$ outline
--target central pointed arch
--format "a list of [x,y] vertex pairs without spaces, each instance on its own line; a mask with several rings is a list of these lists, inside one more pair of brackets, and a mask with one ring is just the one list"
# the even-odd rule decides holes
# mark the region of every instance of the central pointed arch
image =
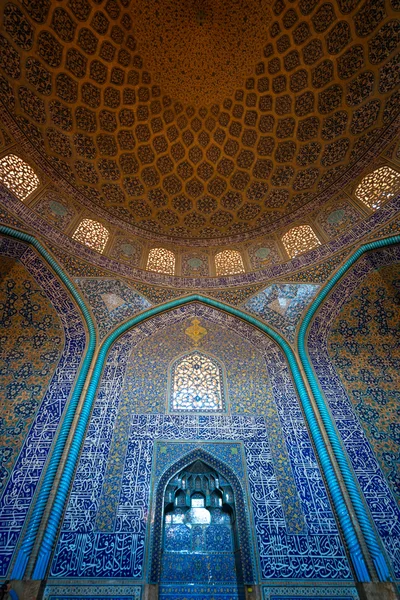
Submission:
[[250,533],[250,519],[248,507],[245,498],[248,493],[244,488],[244,484],[227,464],[209,452],[200,447],[186,454],[164,471],[159,481],[154,494],[153,519],[151,519],[150,546],[151,550],[149,582],[155,584],[160,583],[161,571],[162,537],[163,531],[163,507],[165,491],[170,480],[178,473],[193,463],[199,460],[220,473],[228,480],[234,492],[236,509],[236,516],[238,523],[238,530],[240,558],[239,565],[241,584],[253,584],[257,581],[254,554]]
[[[79,438],[75,435],[74,442],[78,448],[83,441],[84,435],[108,353],[114,343],[122,334],[148,320],[153,319],[174,309],[178,310],[187,305],[197,302],[225,314],[245,322],[277,343],[284,354],[308,424],[310,434],[314,442],[319,460],[326,477],[327,484],[338,516],[353,565],[360,581],[369,580],[361,548],[342,493],[309,396],[305,387],[296,357],[291,346],[284,338],[267,324],[237,308],[200,294],[193,294],[172,300],[149,309],[129,319],[114,330],[103,342],[98,353],[82,408],[83,418],[78,422]],[[60,501],[53,504],[33,575],[33,579],[41,579],[45,573],[52,554],[57,533],[76,463],[76,457],[69,455],[66,460],[64,471],[58,493]]]
[[[167,302],[161,306],[155,307],[120,325],[104,342],[100,349],[97,362],[89,382],[70,452],[65,462],[64,468],[49,517],[45,534],[42,541],[32,579],[42,579],[45,575],[52,551],[85,432],[108,351],[115,340],[128,329],[153,316],[177,306],[198,300],[240,318],[275,340],[283,351],[287,359],[291,372],[329,489],[356,574],[359,581],[370,581],[362,550],[353,524],[344,500],[342,491],[305,386],[305,379],[301,372],[292,348],[277,332],[257,319],[240,310],[197,294]],[[306,376],[316,397],[319,409],[326,414],[324,401],[319,397],[317,381],[308,362],[304,346],[305,334],[315,311],[343,275],[364,253],[374,249],[399,243],[400,236],[396,235],[364,244],[349,257],[335,275],[323,288],[305,317],[302,329],[299,333],[302,362],[306,369]],[[49,253],[34,237],[6,226],[0,226],[0,232],[9,236],[26,241],[34,246],[60,277],[82,310],[89,330],[89,344],[73,395],[74,399],[78,400],[88,373],[96,342],[95,328],[86,305],[67,276]],[[381,581],[391,580],[386,560],[382,553],[375,533],[372,528],[370,518],[361,503],[357,502],[357,514],[368,551],[372,557]],[[13,573],[15,578],[22,578],[33,546],[33,541],[44,510],[51,484],[44,493],[40,493],[33,510],[29,529],[31,533],[26,535],[22,545],[26,544],[26,548],[22,553],[22,546]],[[358,495],[351,473],[345,465],[340,467],[341,472],[346,471],[346,488],[352,487],[351,499]],[[52,483],[56,470],[53,459],[45,475]],[[72,423],[68,423],[64,429],[65,435],[59,444],[60,456]],[[71,398],[69,411],[72,415],[76,406]],[[328,425],[333,425],[328,417]]]

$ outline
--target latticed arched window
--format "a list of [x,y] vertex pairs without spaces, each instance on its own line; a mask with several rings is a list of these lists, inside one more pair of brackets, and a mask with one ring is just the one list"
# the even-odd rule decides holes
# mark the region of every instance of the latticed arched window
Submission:
[[236,274],[245,272],[245,271],[241,254],[235,250],[225,250],[220,252],[215,255],[215,259],[216,273],[218,276]]
[[225,410],[225,405],[223,371],[222,367],[218,361],[214,358],[197,351],[194,351],[179,358],[172,364],[170,384],[170,409],[173,411],[206,412],[221,412]]
[[400,192],[400,173],[387,166],[382,166],[366,176],[362,180],[355,190],[355,196],[370,208],[376,210],[382,206],[386,201],[393,197],[396,193]]
[[40,184],[39,179],[31,167],[19,157],[13,154],[9,154],[0,160],[0,181],[21,200],[23,200],[29,196]]
[[175,271],[175,256],[173,252],[167,249],[161,247],[150,249],[148,257],[147,265],[147,269],[153,271],[173,275]]
[[282,241],[290,257],[292,258],[299,254],[312,249],[320,244],[320,242],[313,230],[309,225],[301,225],[292,228],[282,236]]
[[84,244],[100,253],[102,253],[108,240],[109,234],[108,230],[99,222],[86,218],[81,221],[78,226],[73,235],[74,239]]

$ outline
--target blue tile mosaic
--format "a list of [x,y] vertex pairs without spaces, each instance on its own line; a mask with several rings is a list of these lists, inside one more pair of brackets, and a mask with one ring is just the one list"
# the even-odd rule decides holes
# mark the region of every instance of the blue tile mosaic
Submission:
[[303,311],[318,291],[320,286],[316,284],[299,284],[291,283],[289,284],[272,284],[245,302],[243,306],[247,311],[259,317],[285,336],[290,341],[294,342],[296,327]]
[[204,560],[205,556],[200,556],[196,553],[192,553],[182,556],[170,553],[163,559],[163,568],[161,574],[161,581],[166,583],[169,581],[176,583],[180,581],[186,581],[196,583],[205,583],[208,579],[212,581],[216,580],[218,584],[223,583],[235,583],[235,564],[233,554],[213,555],[212,558],[208,557]]
[[134,289],[121,280],[117,279],[95,278],[76,278],[76,282],[87,299],[95,317],[99,331],[100,338],[104,338],[111,329],[127,318],[150,307],[151,303]]
[[[164,441],[155,443],[152,485],[154,490],[150,518],[152,525],[148,542],[151,549],[151,565],[150,578],[152,582],[179,582],[190,581],[190,572],[196,581],[204,583],[212,581],[223,583],[237,581],[234,557],[232,551],[232,542],[224,549],[225,555],[213,554],[211,559],[207,554],[211,549],[205,547],[205,541],[198,540],[200,546],[194,555],[178,556],[174,552],[174,558],[167,556],[168,563],[165,560],[165,551],[162,547],[163,529],[163,491],[170,480],[177,472],[187,467],[193,462],[200,460],[211,468],[231,486],[235,499],[235,514],[237,521],[238,551],[241,558],[242,576],[246,582],[252,582],[256,579],[255,570],[255,558],[250,537],[251,528],[249,506],[247,502],[248,494],[248,487],[245,481],[245,471],[242,445],[237,443],[205,442],[198,444],[177,442],[173,443]],[[192,539],[192,544],[197,540]]]
[[236,586],[206,585],[194,585],[190,586],[186,585],[178,585],[161,585],[159,591],[159,596],[160,600],[210,600],[211,597],[215,600],[238,600],[239,598],[238,591]]
[[139,600],[142,596],[142,586],[136,585],[113,583],[108,585],[104,585],[97,583],[91,583],[87,584],[79,583],[53,584],[49,583],[45,588],[43,596],[44,600],[58,600],[58,598],[65,598],[70,600]]
[[[392,562],[396,577],[400,578],[400,508],[394,496],[398,490],[398,470],[399,442],[395,434],[395,422],[398,409],[396,382],[398,371],[398,324],[396,302],[396,289],[399,279],[400,248],[396,246],[364,256],[335,288],[321,308],[310,329],[308,348],[313,365],[357,477],[377,529]],[[394,265],[381,279],[376,269],[388,269],[387,265]],[[385,418],[379,419],[379,414],[383,409]],[[380,333],[373,333],[376,327]]]
[[79,312],[59,281],[34,251],[26,245],[6,238],[1,238],[0,254],[17,258],[37,282],[52,304],[58,314],[63,327],[65,341],[62,354],[48,387],[38,407],[37,414],[28,433],[0,500],[0,553],[1,559],[0,576],[5,577],[17,545],[28,512],[38,485],[63,412],[71,391],[85,346],[85,332]]
[[[92,415],[51,568],[51,578],[78,577],[127,577],[141,579],[148,577],[144,556],[150,502],[149,493],[153,486],[151,476],[155,441],[191,443],[206,451],[207,444],[226,441],[222,461],[233,465],[236,458],[229,448],[229,443],[242,443],[245,453],[254,540],[259,555],[258,576],[259,580],[352,580],[351,573],[304,420],[283,355],[272,341],[236,318],[200,305],[193,311],[193,306],[188,305],[148,321],[118,341],[109,355]],[[166,341],[170,338],[168,326],[180,322],[182,326],[193,315],[224,328],[248,341],[264,358],[273,394],[272,402],[279,426],[280,438],[275,438],[275,430],[269,428],[269,412],[259,416],[241,414],[221,415],[203,415],[136,414],[126,410],[124,417],[125,428],[120,439],[116,425],[121,407],[121,390],[130,348],[163,327]],[[293,527],[289,505],[285,505],[278,482],[280,465],[291,475],[300,508],[299,518],[301,525],[298,534]],[[122,466],[107,474],[108,489],[104,490],[105,477],[113,446],[113,435],[122,445],[116,445]],[[102,531],[98,517],[103,496],[113,518]],[[176,461],[176,455],[164,459]],[[279,439],[283,440],[282,448],[278,448]]]
[[359,597],[356,588],[347,586],[339,587],[328,586],[324,587],[318,585],[306,586],[281,585],[279,586],[263,586],[262,588],[263,600],[306,600],[310,599],[317,600],[358,600]]
[[[233,320],[230,329],[225,329],[217,316],[221,313],[206,310],[203,306],[198,304],[183,311],[178,310],[145,323],[123,337],[110,353],[110,386],[119,397],[118,414],[115,421],[110,451],[97,520],[99,530],[113,531],[118,498],[114,492],[122,476],[123,463],[120,459],[120,448],[126,446],[129,432],[129,422],[128,415],[147,412],[162,413],[166,410],[166,389],[168,385],[168,371],[177,353],[188,352],[193,346],[193,341],[185,332],[195,316],[206,325],[207,334],[203,338],[200,348],[219,358],[228,377],[226,384],[230,413],[237,413],[265,415],[269,439],[273,440],[271,451],[274,461],[279,491],[288,529],[291,533],[298,533],[305,530],[304,516],[300,508],[300,501],[291,470],[285,468],[288,458],[288,452],[281,426],[281,419],[275,403],[264,357],[245,337],[248,330],[238,329],[238,320]],[[269,357],[275,356],[276,349],[273,345]],[[121,368],[125,374],[124,378],[120,373]],[[275,362],[278,371],[280,362]],[[214,315],[210,321],[208,315]]]

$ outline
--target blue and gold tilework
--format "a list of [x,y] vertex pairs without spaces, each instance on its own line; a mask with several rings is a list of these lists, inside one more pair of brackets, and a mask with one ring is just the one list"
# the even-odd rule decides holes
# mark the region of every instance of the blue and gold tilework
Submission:
[[104,338],[111,329],[127,318],[150,307],[151,303],[135,290],[123,281],[118,279],[98,278],[77,278],[76,282],[82,291],[88,302],[94,314],[99,330],[100,338]]
[[[52,578],[79,577],[148,578],[148,566],[145,560],[146,534],[150,505],[150,490],[154,488],[152,469],[155,441],[204,444],[220,442],[242,443],[246,459],[253,538],[259,555],[258,568],[260,581],[293,579],[349,581],[352,577],[319,469],[284,357],[275,343],[238,319],[199,304],[178,308],[145,322],[118,340],[110,351],[89,426],[51,568]],[[162,412],[143,412],[134,395],[120,393],[127,381],[125,377],[138,349],[146,347],[148,358],[168,352],[172,345],[184,343],[184,331],[194,317],[198,318],[210,334],[220,328],[220,349],[215,348],[216,355],[229,366],[235,360],[239,379],[253,372],[267,384],[259,414],[232,411],[225,415],[175,415]],[[237,346],[235,335],[242,341],[242,357],[230,357]],[[164,412],[166,398],[158,401]],[[233,394],[230,402],[235,406],[236,398]]]
[[[169,442],[162,441],[154,444],[153,495],[149,543],[151,550],[151,581],[159,581],[163,584],[170,583],[176,584],[193,582],[199,584],[213,583],[221,585],[237,583],[234,552],[239,553],[243,576],[246,581],[251,582],[255,580],[255,558],[250,535],[248,493],[244,471],[242,445],[236,442],[195,443]],[[177,528],[174,524],[165,524],[165,532],[163,537],[163,494],[157,490],[164,489],[166,483],[180,471],[197,461],[201,461],[219,476],[221,485],[230,485],[233,492],[238,541],[235,549],[232,536],[230,520],[228,516],[229,525],[221,548],[221,531],[227,528],[226,522],[218,512],[213,516],[209,525],[205,526],[191,524],[189,529],[183,524],[183,528],[189,531],[189,535],[179,536],[178,541],[168,537],[169,528]],[[182,543],[196,548],[195,552],[188,554],[182,547]]]
[[356,588],[347,585],[338,587],[318,585],[308,586],[300,586],[288,585],[276,586],[262,586],[262,596],[263,600],[305,600],[309,599],[316,600],[358,600],[359,598]]
[[1,274],[0,297],[0,327],[2,332],[0,339],[0,388],[2,397],[0,423],[0,435],[4,444],[1,449],[0,482],[0,492],[4,491],[4,485],[11,471],[29,429],[37,413],[42,398],[62,353],[64,345],[64,334],[61,322],[54,308],[45,293],[21,262],[10,257],[0,256]]
[[172,363],[179,357],[195,349],[215,357],[224,367],[225,382],[228,410],[232,413],[263,414],[272,400],[272,393],[263,357],[246,340],[218,325],[200,320],[200,324],[206,328],[207,332],[197,347],[186,331],[192,324],[192,319],[188,318],[183,322],[179,322],[147,338],[133,348],[127,364],[124,382],[121,392],[121,399],[129,405],[131,411],[135,413],[164,413],[168,411],[167,392]]
[[0,499],[0,576],[5,577],[16,547],[41,476],[76,375],[85,345],[85,332],[79,312],[61,284],[52,272],[29,246],[11,239],[1,237],[0,242],[1,281],[0,286],[0,388],[2,393],[0,421],[0,434],[2,441],[0,469],[3,487]]
[[349,456],[379,533],[392,560],[396,574],[400,578],[400,556],[398,550],[398,542],[400,535],[400,512],[399,508],[400,490],[399,468],[400,452],[398,370],[400,308],[399,301],[400,277],[400,247],[392,247],[363,257],[335,289],[320,311],[310,330],[309,345],[310,356]]
[[294,284],[296,283],[284,284],[277,283],[269,286],[245,302],[243,306],[247,311],[255,315],[266,322],[280,332],[290,341],[294,342],[296,327],[300,319],[302,312],[319,290],[320,286],[316,284]]
[[316,284],[323,283],[328,280],[330,275],[335,271],[350,253],[352,249],[348,248],[346,250],[339,252],[326,260],[302,270],[294,273],[290,273],[286,276],[286,280],[290,282],[307,283],[311,282]]

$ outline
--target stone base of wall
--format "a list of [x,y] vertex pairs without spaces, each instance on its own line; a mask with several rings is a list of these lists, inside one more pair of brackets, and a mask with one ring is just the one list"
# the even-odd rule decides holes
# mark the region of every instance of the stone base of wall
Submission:
[[389,582],[382,582],[378,583],[357,583],[357,589],[359,594],[360,600],[399,600],[400,598],[398,593],[394,584]]

